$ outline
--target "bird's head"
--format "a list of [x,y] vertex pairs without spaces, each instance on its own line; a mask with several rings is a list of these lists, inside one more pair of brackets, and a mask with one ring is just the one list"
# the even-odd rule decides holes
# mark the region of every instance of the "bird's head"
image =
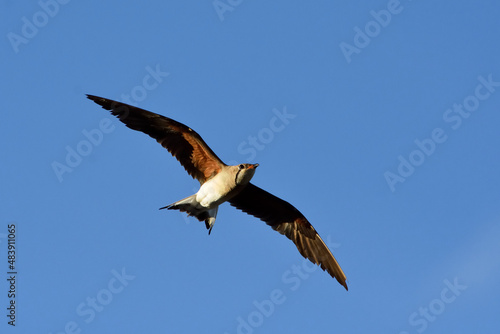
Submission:
[[248,184],[255,173],[256,169],[259,165],[260,164],[253,164],[244,163],[234,166],[236,174],[235,179],[237,185],[243,185]]

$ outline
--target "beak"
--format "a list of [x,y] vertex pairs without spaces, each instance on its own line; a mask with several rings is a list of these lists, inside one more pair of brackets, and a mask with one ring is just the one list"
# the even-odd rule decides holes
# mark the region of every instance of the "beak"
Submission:
[[259,165],[257,162],[256,164],[250,165],[249,168],[252,169],[256,169]]

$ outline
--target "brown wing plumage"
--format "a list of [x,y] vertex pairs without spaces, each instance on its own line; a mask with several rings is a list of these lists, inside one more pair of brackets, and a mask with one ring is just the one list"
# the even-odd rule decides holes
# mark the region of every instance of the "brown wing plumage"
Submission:
[[200,135],[190,128],[181,123],[161,115],[144,110],[130,105],[107,99],[91,95],[86,95],[89,99],[97,103],[117,117],[128,127],[134,130],[143,132],[155,139],[175,157],[192,177],[196,179],[202,184],[207,180],[220,171],[224,164],[203,140]]
[[286,236],[294,242],[299,252],[305,257],[325,270],[341,284],[347,291],[346,277],[338,263],[324,242],[314,228],[302,214],[293,206],[289,203],[250,183],[237,195],[228,201],[230,204],[235,207],[264,221],[275,230]]

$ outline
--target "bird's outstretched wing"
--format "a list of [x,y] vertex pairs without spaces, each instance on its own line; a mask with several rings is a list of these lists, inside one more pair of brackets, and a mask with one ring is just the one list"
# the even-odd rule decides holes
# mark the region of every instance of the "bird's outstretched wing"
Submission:
[[143,132],[155,139],[175,157],[192,177],[196,179],[202,184],[220,171],[224,164],[203,140],[200,135],[190,128],[181,123],[158,114],[154,113],[126,104],[92,95],[87,95],[87,97],[109,111],[128,127],[134,130]]
[[305,257],[325,270],[341,284],[347,291],[346,277],[338,263],[324,242],[314,228],[302,214],[293,206],[289,203],[250,183],[237,195],[228,201],[233,206],[264,221],[275,230],[286,236],[294,242],[299,252]]

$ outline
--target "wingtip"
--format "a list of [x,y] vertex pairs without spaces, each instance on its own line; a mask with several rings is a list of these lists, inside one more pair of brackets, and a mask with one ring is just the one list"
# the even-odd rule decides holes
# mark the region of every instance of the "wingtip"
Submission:
[[[128,106],[124,104],[116,101],[107,99],[102,97],[89,94],[85,94],[87,98],[99,105],[104,109],[107,110],[112,110],[117,106],[119,105]],[[113,111],[112,114],[116,115]]]
[[101,104],[100,101],[105,101],[105,99],[101,97],[89,94],[85,94],[88,99],[102,106],[102,102]]
[[345,276],[340,278],[337,276],[335,276],[335,278],[346,290],[347,292],[348,290],[347,281],[345,277]]

